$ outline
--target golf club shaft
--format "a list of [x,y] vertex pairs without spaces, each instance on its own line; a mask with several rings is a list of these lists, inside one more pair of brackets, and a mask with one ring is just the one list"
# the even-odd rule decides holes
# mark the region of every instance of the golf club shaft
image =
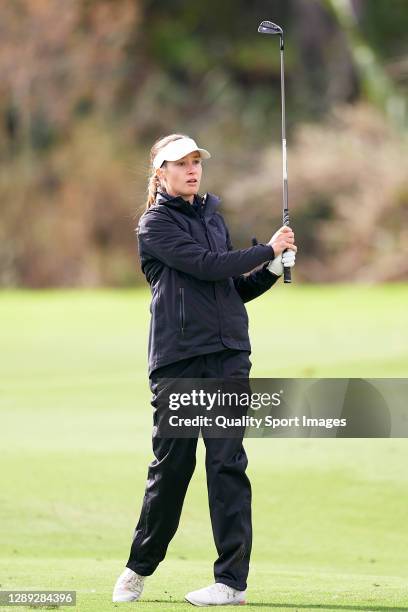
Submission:
[[[281,36],[280,41],[281,77],[281,103],[282,125],[282,152],[283,174],[283,224],[289,226],[288,194],[288,183],[287,160],[286,133],[285,99],[284,63],[284,47],[283,36]],[[291,269],[288,267],[284,267],[284,283],[291,283]]]

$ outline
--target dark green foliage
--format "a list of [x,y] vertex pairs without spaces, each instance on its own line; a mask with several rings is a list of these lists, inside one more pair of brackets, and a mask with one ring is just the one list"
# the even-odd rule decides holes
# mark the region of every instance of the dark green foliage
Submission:
[[366,40],[375,50],[379,56],[385,60],[392,59],[398,56],[406,55],[408,52],[408,6],[406,0],[367,0],[361,4],[359,20],[359,25],[362,33]]

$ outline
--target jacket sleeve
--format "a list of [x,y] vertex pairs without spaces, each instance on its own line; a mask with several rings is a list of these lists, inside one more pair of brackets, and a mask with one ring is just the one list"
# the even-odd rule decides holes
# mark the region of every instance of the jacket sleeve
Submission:
[[269,245],[261,244],[242,250],[232,250],[224,252],[214,252],[205,248],[195,240],[163,211],[149,209],[140,219],[137,229],[136,228],[140,252],[157,258],[168,266],[189,274],[201,280],[212,281],[223,280],[249,271],[274,257],[273,248]]
[[[261,268],[246,275],[235,276],[233,279],[235,287],[243,302],[247,302],[261,295],[277,282],[280,277],[271,272],[267,269],[268,261]],[[228,251],[232,251],[233,249],[229,232],[227,227],[224,221],[224,225],[226,230]],[[275,256],[272,248],[272,260]]]

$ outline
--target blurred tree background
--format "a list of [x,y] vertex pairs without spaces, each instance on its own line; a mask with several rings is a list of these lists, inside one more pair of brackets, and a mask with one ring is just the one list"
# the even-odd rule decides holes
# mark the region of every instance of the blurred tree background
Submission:
[[299,251],[295,280],[307,282],[357,281],[374,282],[407,279],[408,270],[408,177],[407,173],[408,5],[404,0],[229,0],[194,3],[179,0],[8,0],[0,5],[0,146],[1,166],[0,283],[3,287],[88,286],[129,286],[141,281],[134,230],[146,197],[149,150],[155,139],[172,132],[186,132],[211,151],[214,157],[206,163],[200,192],[210,191],[222,197],[222,211],[231,227],[235,249],[249,246],[252,235],[265,242],[281,224],[280,62],[278,41],[256,33],[260,20],[268,18],[284,26],[286,36],[285,59],[290,209]]

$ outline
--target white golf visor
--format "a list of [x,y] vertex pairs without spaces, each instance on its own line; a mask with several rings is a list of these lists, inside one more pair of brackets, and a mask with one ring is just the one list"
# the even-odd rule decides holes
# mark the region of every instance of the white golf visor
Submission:
[[154,170],[160,167],[164,161],[175,161],[180,159],[192,152],[196,151],[200,152],[201,159],[207,159],[211,157],[210,153],[206,150],[198,147],[195,141],[190,138],[185,137],[170,142],[158,152],[153,161]]

